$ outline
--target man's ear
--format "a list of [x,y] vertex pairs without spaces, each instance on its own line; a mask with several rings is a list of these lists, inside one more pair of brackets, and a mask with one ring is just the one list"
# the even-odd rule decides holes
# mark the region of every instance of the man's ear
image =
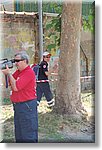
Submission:
[[25,63],[27,63],[27,60],[24,60]]

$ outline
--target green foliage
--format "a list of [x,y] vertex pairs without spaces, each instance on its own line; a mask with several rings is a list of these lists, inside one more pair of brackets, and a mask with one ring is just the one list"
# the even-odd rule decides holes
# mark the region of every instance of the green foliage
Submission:
[[[54,18],[49,22],[46,24],[46,29],[48,30],[52,29],[53,33],[52,31],[48,36],[49,39],[53,39],[55,43],[53,44],[49,44],[47,48],[50,50],[52,49],[50,48],[55,48],[55,49],[59,48],[60,44],[61,27],[61,17],[62,9],[62,5],[58,5],[61,7],[59,8],[57,8],[58,4],[56,5],[57,4],[54,4],[50,5],[50,7],[54,7],[55,11],[56,10],[56,8],[59,13],[58,17]],[[87,16],[82,16],[82,24],[84,31],[89,31],[94,32],[95,28],[94,29],[95,19],[95,11],[94,4],[93,5],[92,3],[89,11],[89,15]],[[56,33],[59,33],[57,36]]]
[[86,32],[88,30],[94,33],[95,27],[95,9],[93,4],[91,8],[90,7],[89,15],[87,16],[82,16],[83,26],[83,28]]
[[[46,25],[46,29],[48,30],[52,29],[52,32],[49,33],[48,38],[52,39],[54,42],[54,44],[47,45],[49,46],[47,48],[51,50],[52,48],[56,48],[54,49],[59,48],[60,44],[60,40],[61,26],[61,18],[59,14],[58,17],[53,19]],[[58,32],[58,36],[57,34]]]
[[11,104],[11,102],[9,98],[4,98],[2,102],[4,104],[2,105],[7,105]]
[[52,1],[43,1],[43,11],[46,12],[56,13],[60,13],[62,8],[62,0],[60,0],[56,2]]
[[55,48],[56,44],[50,44],[50,46],[49,44],[47,48],[50,50],[53,48]]
[[[48,6],[49,4],[49,10],[52,10],[53,13],[58,13],[58,15],[55,19],[55,16],[51,21],[46,24],[46,30],[48,30],[52,29],[52,33],[51,31],[47,38],[49,38],[52,42],[53,40],[53,45],[52,43],[48,45],[47,49],[50,50],[53,48],[57,49],[58,47],[59,49],[60,41],[61,25],[61,17],[60,17],[62,10],[62,4],[61,0],[60,0],[56,2],[53,2],[53,1],[47,4],[46,2],[45,6],[47,5]],[[46,8],[44,7],[43,7],[44,10]],[[58,36],[57,34],[58,32]]]

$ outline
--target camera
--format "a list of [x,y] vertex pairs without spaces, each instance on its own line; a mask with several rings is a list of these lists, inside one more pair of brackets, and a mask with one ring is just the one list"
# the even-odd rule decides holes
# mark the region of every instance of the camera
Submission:
[[8,60],[7,58],[5,59],[0,60],[1,61],[0,66],[0,68],[1,70],[6,69],[6,64],[9,68],[13,68],[13,63],[15,63],[15,60],[14,59],[10,60]]

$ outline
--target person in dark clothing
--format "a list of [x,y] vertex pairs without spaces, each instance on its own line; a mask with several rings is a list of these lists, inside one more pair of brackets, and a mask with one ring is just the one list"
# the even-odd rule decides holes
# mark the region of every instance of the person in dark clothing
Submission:
[[54,97],[53,99],[53,95],[50,88],[48,76],[50,75],[52,71],[50,70],[48,70],[48,63],[50,60],[51,54],[47,52],[44,52],[43,55],[43,60],[40,64],[39,72],[38,76],[37,87],[36,91],[37,89],[37,104],[39,105],[40,102],[43,95],[43,93],[47,101],[48,107],[50,107],[54,106],[55,102]]

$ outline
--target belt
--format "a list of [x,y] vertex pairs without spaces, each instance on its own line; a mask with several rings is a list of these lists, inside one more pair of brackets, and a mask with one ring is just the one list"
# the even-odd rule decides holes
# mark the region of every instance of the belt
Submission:
[[12,104],[17,105],[17,104],[21,104],[33,101],[35,99],[31,100],[20,102],[12,102]]

